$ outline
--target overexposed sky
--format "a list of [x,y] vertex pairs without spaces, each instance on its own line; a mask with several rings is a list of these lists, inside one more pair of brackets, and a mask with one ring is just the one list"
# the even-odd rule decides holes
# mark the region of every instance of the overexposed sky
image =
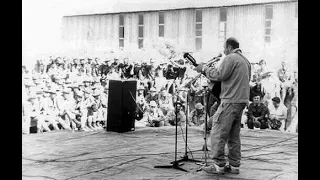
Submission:
[[80,12],[78,13],[84,12],[87,10],[93,10],[98,7],[101,8],[98,10],[108,10],[114,6],[119,0],[22,0],[22,31],[23,53],[24,57],[30,57],[42,52],[49,52],[60,44],[61,36],[61,31],[62,17],[65,15]]
[[[200,4],[216,1],[216,3],[223,2],[231,2],[231,3],[243,1],[249,1],[247,0],[160,0],[162,1],[156,0],[23,0],[22,3],[22,35],[25,46],[40,49],[46,48],[60,39],[61,20],[63,15],[78,14],[84,14],[109,12],[113,10],[132,10],[132,8],[137,9],[145,9],[152,8],[151,5],[157,7],[169,4],[173,5],[173,7],[187,4],[191,5]],[[257,0],[249,0],[253,2]]]
[[[134,8],[139,9],[139,8],[146,9],[150,8],[151,5],[157,7],[161,5],[170,4],[176,6],[180,6],[183,4],[202,4],[210,1],[223,2],[227,1],[233,3],[237,1],[249,1],[247,0],[160,0],[162,1],[156,0],[22,0],[22,36],[24,50],[29,53],[32,51],[45,51],[51,49],[58,44],[61,37],[61,21],[63,15],[78,14],[110,12],[114,9],[117,10],[126,10]],[[249,0],[253,2],[257,0]]]

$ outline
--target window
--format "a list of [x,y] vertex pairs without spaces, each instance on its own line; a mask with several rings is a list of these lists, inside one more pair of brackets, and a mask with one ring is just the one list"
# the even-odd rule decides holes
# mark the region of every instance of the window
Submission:
[[144,23],[143,14],[139,14],[138,19],[138,47],[139,49],[143,48],[143,44],[144,30]]
[[164,12],[159,12],[159,37],[164,37]]
[[271,5],[266,5],[266,19],[271,19],[272,21],[273,17],[273,6]]
[[227,20],[227,9],[225,8],[220,8],[220,22],[226,22]]
[[196,51],[198,51],[202,49],[202,11],[200,10],[196,10],[196,21],[195,25],[196,23],[195,37]]
[[271,28],[273,16],[273,6],[271,5],[266,5],[265,8],[265,34],[264,32],[265,37],[265,41],[266,43],[270,43],[271,41],[271,36],[272,30]]
[[123,48],[124,46],[124,17],[123,15],[119,15],[119,48]]
[[219,28],[219,39],[220,43],[224,43],[225,39],[226,41],[227,29],[227,9],[225,8],[220,8],[219,19],[220,17]]

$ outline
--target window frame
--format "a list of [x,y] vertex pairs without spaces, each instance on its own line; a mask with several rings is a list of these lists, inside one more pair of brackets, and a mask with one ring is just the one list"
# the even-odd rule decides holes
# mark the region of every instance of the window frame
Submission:
[[[220,9],[219,7],[219,22],[227,22],[228,18],[227,20],[227,13],[228,15],[227,10],[229,10],[225,7],[221,7]],[[221,20],[221,16],[222,18],[221,13],[222,11],[220,10],[225,10],[225,20]]]
[[[158,15],[158,37],[165,37],[165,13],[160,11]],[[160,17],[162,14],[163,18],[163,22],[161,24],[160,20]],[[161,34],[160,28],[162,27],[163,28],[163,32]]]
[[[120,14],[119,17],[119,25],[118,23],[119,27],[118,37],[119,41],[119,48],[124,48],[125,31],[125,26],[124,19],[125,19],[123,14]],[[123,28],[122,35],[123,36],[122,38],[120,32],[120,28]],[[123,24],[121,24],[121,19],[123,19],[123,23],[122,21]]]
[[[228,14],[228,10],[227,7],[223,7],[219,8],[219,23],[218,38],[220,42],[224,43],[226,41],[227,35],[227,24],[228,18],[227,19]],[[227,13],[225,15],[225,20],[221,21],[221,13],[222,11],[220,10],[226,10],[223,12]],[[222,27],[224,28],[221,28]],[[222,34],[224,35],[221,35]]]
[[[272,29],[272,21],[274,17],[274,8],[272,4],[269,4],[265,5],[265,12],[264,14],[265,18],[264,23],[265,21],[264,25],[265,23],[264,27],[265,25],[264,32],[264,42],[267,43],[271,43]],[[271,19],[269,16],[268,18],[267,9],[271,9],[272,10]],[[267,27],[267,23],[271,25],[269,25]],[[269,34],[266,33],[269,31]]]
[[[195,12],[195,47],[196,51],[201,51],[202,49],[202,33],[203,25],[202,27],[203,18],[202,14],[203,14],[201,9],[196,9]],[[197,12],[201,12],[201,21],[197,21],[198,17],[197,19]],[[197,25],[201,25],[201,28],[197,29]],[[197,41],[198,41],[200,40],[200,44],[198,46]],[[197,34],[199,31],[201,35],[197,35]]]
[[[265,5],[265,19],[268,19],[273,20],[273,15],[274,14],[273,10],[274,8],[272,4],[269,4]],[[266,17],[268,16],[267,11],[267,9],[271,9],[272,11],[271,10],[272,14],[271,15],[272,17],[270,18]]]
[[[142,49],[143,47],[144,31],[144,14],[139,13],[138,16],[138,49]],[[142,26],[142,37],[140,37],[140,30]],[[142,17],[142,24],[140,24],[140,17]],[[141,44],[140,42],[141,40]]]

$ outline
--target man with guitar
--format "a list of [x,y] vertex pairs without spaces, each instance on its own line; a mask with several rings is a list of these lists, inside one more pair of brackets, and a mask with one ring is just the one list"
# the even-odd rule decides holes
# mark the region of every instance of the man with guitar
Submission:
[[[209,80],[221,82],[221,91],[220,95],[221,103],[216,112],[209,121],[208,126],[211,130],[210,134],[212,158],[214,162],[213,164],[202,168],[205,171],[209,173],[219,174],[223,174],[226,172],[237,174],[239,174],[239,170],[241,157],[241,144],[240,140],[241,118],[242,113],[249,100],[249,95],[250,89],[249,85],[251,74],[251,66],[249,61],[243,56],[239,47],[239,42],[233,37],[227,39],[224,45],[224,53],[226,56],[218,67],[209,67],[205,64],[201,64],[195,67],[195,70],[204,74]],[[229,152],[228,157],[228,164],[224,152],[226,142],[228,145]]]

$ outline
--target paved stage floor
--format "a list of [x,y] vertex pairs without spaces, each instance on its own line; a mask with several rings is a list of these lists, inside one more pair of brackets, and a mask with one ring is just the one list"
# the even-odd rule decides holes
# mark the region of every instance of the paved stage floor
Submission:
[[[190,172],[185,172],[174,169],[165,169],[153,168],[157,165],[169,165],[174,159],[174,145],[175,127],[149,128],[138,128],[134,131],[125,133],[107,132],[103,130],[88,132],[57,131],[48,133],[36,134],[22,135],[22,179],[42,179],[71,180],[104,179],[139,180],[186,179],[192,180],[211,179],[217,179],[221,180],[232,179],[248,180],[255,179],[267,180],[268,179],[278,179],[294,180],[298,179],[298,134],[285,133],[278,131],[254,129],[256,130],[241,129],[242,151],[242,164],[239,175],[226,174],[224,175],[216,175],[208,174],[203,171],[196,171],[201,167],[193,162],[185,162],[181,167]],[[188,145],[192,152],[187,154],[190,159],[204,160],[202,148],[204,141],[202,132],[200,128],[188,128]],[[180,128],[178,128],[178,159],[185,153],[185,145]],[[212,162],[209,158],[207,162]],[[208,147],[210,150],[210,143]]]

